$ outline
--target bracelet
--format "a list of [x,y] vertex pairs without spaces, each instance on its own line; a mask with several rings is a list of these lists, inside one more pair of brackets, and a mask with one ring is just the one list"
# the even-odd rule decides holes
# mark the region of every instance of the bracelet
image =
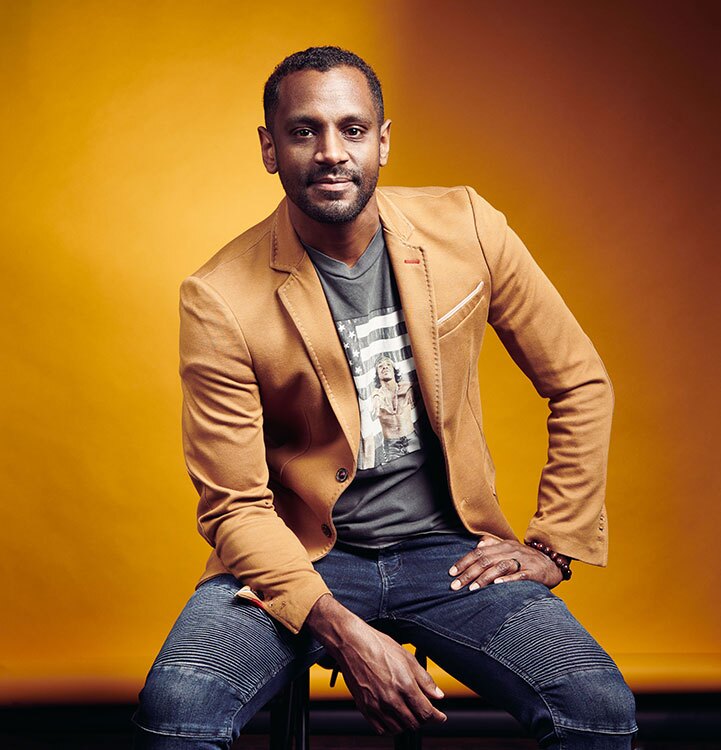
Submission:
[[570,580],[572,576],[572,572],[570,568],[570,560],[568,563],[565,557],[556,552],[546,545],[534,540],[525,542],[527,545],[535,549],[548,557],[561,571],[563,580]]

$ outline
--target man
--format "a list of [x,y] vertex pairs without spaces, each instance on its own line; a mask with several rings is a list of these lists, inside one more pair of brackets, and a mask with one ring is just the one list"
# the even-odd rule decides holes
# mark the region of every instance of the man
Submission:
[[[135,719],[141,748],[227,748],[251,716],[291,678],[327,652],[336,659],[360,709],[378,732],[394,732],[447,718],[432,702],[443,696],[431,678],[396,641],[414,642],[458,679],[515,715],[544,748],[629,748],[635,728],[632,697],[614,663],[549,590],[570,575],[570,559],[606,564],[606,525],[603,500],[612,393],[603,365],[586,336],[502,216],[468,188],[376,189],[379,170],[388,161],[391,122],[385,119],[379,80],[363,60],[336,47],[296,52],[278,66],[265,86],[265,127],[259,128],[263,162],[270,173],[278,173],[287,196],[273,215],[224,247],[181,288],[181,372],[184,390],[184,444],[188,469],[199,494],[198,524],[213,550],[200,585],[172,629],[148,677]],[[550,406],[549,447],[535,514],[521,544],[500,511],[494,487],[494,472],[483,435],[476,364],[487,320]],[[385,429],[374,395],[377,357],[384,354],[411,387],[417,440],[405,451],[366,450]]]
[[382,462],[387,463],[421,447],[418,441],[414,439],[417,414],[414,418],[414,407],[413,388],[410,382],[402,379],[391,357],[385,354],[377,359],[375,366],[375,388],[372,393],[371,419],[379,423],[382,436]]

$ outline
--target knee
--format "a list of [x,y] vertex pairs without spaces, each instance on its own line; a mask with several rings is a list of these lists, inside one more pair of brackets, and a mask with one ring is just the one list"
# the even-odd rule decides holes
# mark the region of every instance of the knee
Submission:
[[203,739],[230,742],[232,734],[232,719],[238,708],[239,700],[232,686],[221,677],[207,671],[180,664],[170,664],[153,667],[139,696],[139,706],[133,718],[134,723],[142,729],[155,734],[199,740]]
[[583,671],[566,674],[553,686],[547,686],[546,691],[553,694],[552,701],[557,727],[584,732],[593,732],[605,734],[632,734],[636,729],[634,696],[618,670],[609,668]]

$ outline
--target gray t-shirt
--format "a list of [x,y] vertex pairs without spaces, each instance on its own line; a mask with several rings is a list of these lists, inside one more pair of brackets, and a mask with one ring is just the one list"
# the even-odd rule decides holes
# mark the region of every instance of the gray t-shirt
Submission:
[[366,548],[380,548],[414,535],[461,531],[463,527],[450,499],[444,462],[439,442],[430,426],[418,385],[415,365],[398,292],[390,264],[381,228],[353,268],[306,245],[323,287],[355,384],[359,401],[361,432],[357,475],[334,506],[333,519],[341,542]]

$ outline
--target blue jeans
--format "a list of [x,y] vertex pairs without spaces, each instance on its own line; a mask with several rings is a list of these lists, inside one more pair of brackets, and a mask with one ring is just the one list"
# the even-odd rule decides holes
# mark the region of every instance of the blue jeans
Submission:
[[[449,567],[475,546],[476,540],[463,534],[419,536],[376,552],[360,552],[338,546],[314,565],[338,600],[358,616],[401,641],[418,645],[432,660],[478,694],[512,713],[543,748],[558,750],[628,750],[635,730],[634,699],[613,661],[569,612],[563,602],[544,586],[529,580],[489,586],[473,592],[450,590]],[[323,648],[304,630],[294,636],[259,608],[234,597],[240,585],[230,574],[212,579],[197,589],[177,620],[150,671],[135,716],[135,750],[208,750],[229,747],[250,718],[280,689],[323,655]]]

